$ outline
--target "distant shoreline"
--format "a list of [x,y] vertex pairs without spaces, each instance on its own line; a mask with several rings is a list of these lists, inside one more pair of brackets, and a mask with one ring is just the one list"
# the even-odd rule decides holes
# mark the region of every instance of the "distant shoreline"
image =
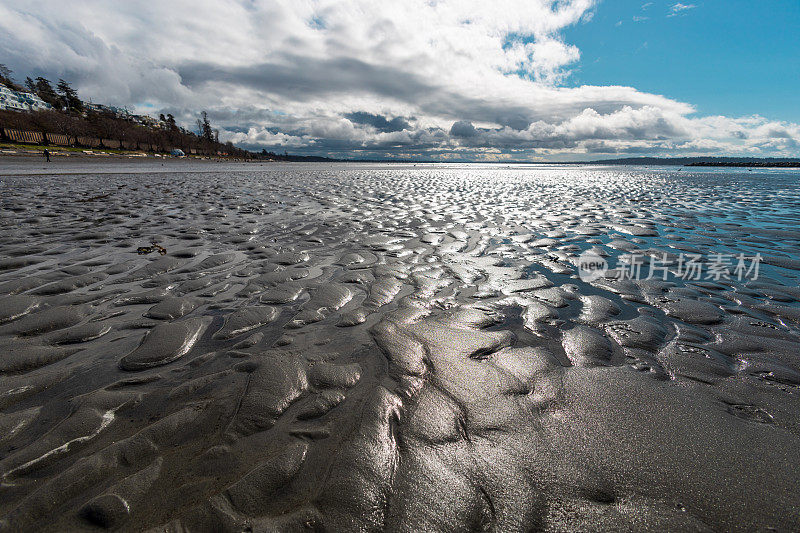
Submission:
[[376,164],[471,164],[528,165],[534,166],[553,165],[659,166],[741,168],[800,168],[800,159],[758,158],[632,158],[585,161],[469,161],[459,160],[451,161],[396,159],[367,159],[333,158],[321,156],[286,154],[279,155],[279,159],[259,159],[255,153],[253,158],[239,158],[228,156],[198,155],[188,154],[180,157],[162,152],[147,152],[139,150],[111,149],[84,149],[72,147],[58,147],[34,144],[0,143],[0,159],[43,159],[43,152],[47,148],[52,158],[62,159],[66,158],[90,161],[100,161],[112,159],[138,160],[207,161],[234,161],[266,164],[294,162],[303,163],[353,163]]
[[0,159],[33,159],[40,160],[44,159],[44,151],[48,150],[51,158],[61,159],[65,158],[87,160],[97,160],[120,159],[133,160],[137,159],[146,160],[187,160],[192,161],[209,160],[244,161],[244,159],[227,156],[188,155],[179,157],[159,152],[147,152],[135,150],[113,149],[81,149],[66,147],[58,147],[39,145],[11,145],[3,142],[0,146]]
[[695,167],[743,167],[762,168],[800,168],[800,162],[748,162],[750,163],[742,162],[699,162],[697,163],[692,163],[686,166]]

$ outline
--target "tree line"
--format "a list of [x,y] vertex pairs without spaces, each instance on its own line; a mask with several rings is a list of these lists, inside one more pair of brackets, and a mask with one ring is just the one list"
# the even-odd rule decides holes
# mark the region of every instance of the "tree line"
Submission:
[[27,76],[24,82],[24,87],[18,84],[12,76],[12,71],[6,66],[0,63],[0,82],[12,89],[16,91],[27,91],[38,96],[44,101],[57,109],[78,112],[84,111],[84,105],[77,93],[65,79],[60,79],[54,88],[50,80],[43,77],[37,77],[34,79]]

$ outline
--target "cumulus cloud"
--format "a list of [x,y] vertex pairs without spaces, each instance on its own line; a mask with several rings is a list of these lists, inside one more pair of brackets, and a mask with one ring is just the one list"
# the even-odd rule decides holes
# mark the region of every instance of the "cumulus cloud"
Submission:
[[[587,157],[595,154],[716,152],[778,155],[795,149],[800,133],[796,124],[772,122],[759,117],[698,117],[691,104],[621,86],[565,86],[581,57],[579,48],[564,40],[564,29],[591,20],[597,0],[403,0],[175,0],[168,5],[87,0],[80,2],[6,0],[0,6],[0,58],[19,74],[70,79],[85,99],[173,114],[187,126],[192,124],[198,111],[206,108],[222,139],[252,149],[285,150],[336,156],[450,158],[483,160]],[[673,3],[670,13],[687,12],[694,4]]]
[[472,123],[467,121],[458,121],[453,123],[450,130],[450,135],[454,137],[465,138],[469,138],[477,136],[478,132]]

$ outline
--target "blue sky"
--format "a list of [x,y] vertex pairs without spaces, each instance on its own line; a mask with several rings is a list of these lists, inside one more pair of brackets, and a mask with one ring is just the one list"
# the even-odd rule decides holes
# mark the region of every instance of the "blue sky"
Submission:
[[221,139],[249,149],[357,158],[392,158],[452,161],[525,161],[588,160],[635,156],[713,156],[800,157],[800,0],[651,0],[251,0],[170,0],[170,10],[151,2],[3,0],[0,4],[0,62],[9,66],[20,80],[29,75],[70,80],[83,98],[153,114],[172,113],[182,125],[192,127],[200,111],[206,110]]
[[673,11],[676,2],[603,0],[599,3],[591,20],[565,29],[563,39],[581,50],[581,59],[566,85],[626,85],[693,104],[700,114],[746,115],[757,114],[776,120],[800,121],[800,0],[750,0],[684,1],[682,5],[695,7]]

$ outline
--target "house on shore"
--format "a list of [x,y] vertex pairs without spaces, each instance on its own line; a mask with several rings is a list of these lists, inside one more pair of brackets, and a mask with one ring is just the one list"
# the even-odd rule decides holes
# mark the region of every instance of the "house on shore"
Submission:
[[84,103],[85,110],[102,114],[112,115],[116,118],[126,119],[130,119],[131,115],[127,109],[118,107],[88,102],[89,103]]
[[0,83],[0,110],[25,111],[31,111],[50,110],[54,108],[51,105],[45,102],[37,95],[24,91],[16,91]]

